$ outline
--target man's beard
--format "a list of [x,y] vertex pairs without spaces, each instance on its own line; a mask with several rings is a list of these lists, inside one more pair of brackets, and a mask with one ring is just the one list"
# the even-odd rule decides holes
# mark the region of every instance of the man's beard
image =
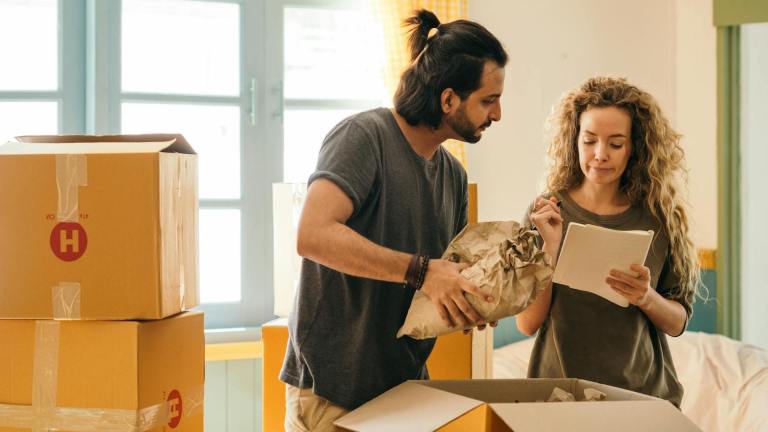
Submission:
[[[480,128],[473,125],[466,114],[466,111],[464,107],[460,107],[454,116],[450,116],[446,118],[446,122],[453,130],[456,134],[460,136],[463,141],[469,143],[476,143],[481,139],[481,135],[477,133]],[[489,121],[481,127],[486,127],[490,126],[491,122]]]

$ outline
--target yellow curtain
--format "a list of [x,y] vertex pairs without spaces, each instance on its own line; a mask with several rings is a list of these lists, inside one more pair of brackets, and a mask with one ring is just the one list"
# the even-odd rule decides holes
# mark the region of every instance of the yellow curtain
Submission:
[[[409,65],[410,61],[407,45],[407,36],[406,29],[402,25],[405,19],[413,15],[414,10],[423,9],[433,11],[442,24],[459,19],[467,18],[468,0],[372,0],[373,8],[383,27],[387,60],[387,67],[385,71],[385,78],[388,89],[388,94],[394,95],[402,71]],[[463,142],[448,140],[443,145],[450,152],[466,167],[466,156]]]

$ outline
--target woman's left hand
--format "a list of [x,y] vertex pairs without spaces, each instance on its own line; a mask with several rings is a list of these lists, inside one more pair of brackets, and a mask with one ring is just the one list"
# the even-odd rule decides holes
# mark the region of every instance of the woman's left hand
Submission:
[[606,282],[617,292],[626,298],[630,303],[639,307],[643,308],[649,304],[651,296],[654,291],[650,284],[650,269],[645,266],[634,264],[629,267],[634,271],[638,273],[636,277],[621,271],[614,269],[611,270],[610,275],[606,278]]

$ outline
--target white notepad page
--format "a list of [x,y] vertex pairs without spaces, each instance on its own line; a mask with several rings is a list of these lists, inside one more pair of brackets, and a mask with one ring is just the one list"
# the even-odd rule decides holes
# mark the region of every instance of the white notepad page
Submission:
[[615,291],[604,281],[609,275],[611,269],[617,269],[634,275],[638,274],[630,269],[631,264],[644,264],[653,236],[653,231],[627,231],[615,230],[592,225],[587,225],[571,222],[568,227],[553,277],[553,281],[573,288],[594,293],[620,306],[627,307],[629,303],[626,298]]

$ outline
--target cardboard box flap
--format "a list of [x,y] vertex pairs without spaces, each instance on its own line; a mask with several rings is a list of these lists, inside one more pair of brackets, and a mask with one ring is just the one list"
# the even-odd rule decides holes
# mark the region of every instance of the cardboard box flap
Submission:
[[[416,432],[429,432],[433,431],[482,404],[480,401],[424,385],[419,381],[409,381],[386,392],[336,421],[335,425],[354,431],[363,432],[386,432],[406,430]],[[426,400],[430,401],[428,407],[423,404]]]
[[[127,148],[142,143],[158,145],[160,143],[167,143],[159,150],[154,151],[158,152],[192,154],[196,154],[194,150],[187,141],[182,134],[140,134],[136,135],[51,135],[17,136],[16,140],[23,143],[34,144],[88,144],[97,145],[123,143]],[[139,153],[143,151],[129,150],[124,152]]]
[[606,394],[606,397],[608,401],[619,400],[627,401],[634,400],[651,400],[656,401],[659,399],[652,396],[616,387],[581,379],[576,379],[575,391],[570,392],[576,396],[577,400],[584,400],[584,390],[589,388],[598,390]]
[[36,143],[32,144],[20,142],[10,142],[4,145],[0,146],[0,155],[52,155],[99,154],[128,154],[159,153],[173,144],[172,140],[167,142],[151,142],[131,143],[111,142],[89,143]]
[[485,379],[463,380],[442,380],[425,382],[424,385],[488,403],[534,402],[538,400],[547,400],[551,394],[554,387],[558,387],[573,394],[577,388],[577,379],[537,379]]
[[654,397],[590,381],[573,378],[550,379],[546,378],[534,378],[530,379],[490,379],[426,381],[423,385],[460,395],[488,403],[536,402],[548,400],[554,388],[557,387],[574,395],[577,400],[584,400],[584,389],[590,388],[598,390],[606,394],[608,400],[658,400]]
[[689,432],[701,430],[670,403],[662,400],[649,400],[645,401],[583,402],[519,403],[490,404],[491,410],[515,432],[567,430],[571,432],[590,432],[598,430],[620,430],[624,432]]

